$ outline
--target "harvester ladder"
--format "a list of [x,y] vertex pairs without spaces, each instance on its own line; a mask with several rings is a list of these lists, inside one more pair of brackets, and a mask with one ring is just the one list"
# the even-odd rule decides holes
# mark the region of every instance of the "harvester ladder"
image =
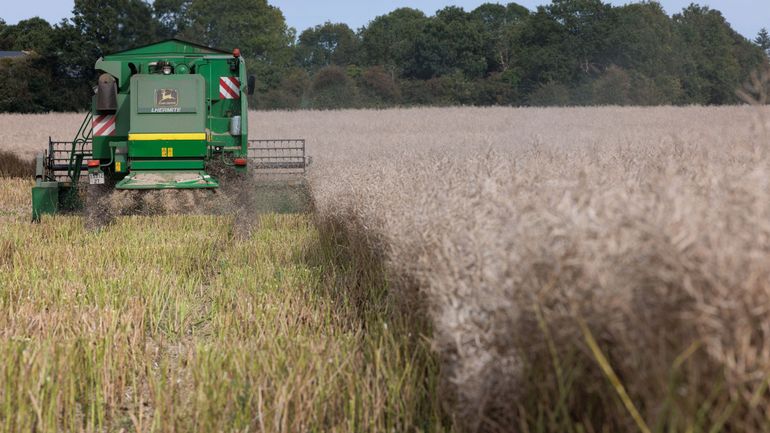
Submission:
[[73,185],[77,184],[81,175],[83,166],[84,151],[86,143],[92,142],[91,138],[93,131],[92,125],[93,117],[92,113],[88,112],[83,122],[80,127],[76,136],[72,143],[69,165],[68,175],[71,180]]
[[88,113],[81,125],[75,138],[71,141],[54,141],[49,136],[49,146],[46,155],[46,177],[50,180],[64,182],[70,182],[73,186],[79,183],[82,172],[86,170],[83,163],[84,159],[92,156],[92,114]]

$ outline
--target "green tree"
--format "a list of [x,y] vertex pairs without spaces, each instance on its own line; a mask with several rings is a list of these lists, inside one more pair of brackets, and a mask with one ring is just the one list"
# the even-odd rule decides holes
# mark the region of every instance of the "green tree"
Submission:
[[22,113],[42,111],[43,107],[36,105],[34,98],[35,95],[31,94],[29,87],[29,78],[39,78],[34,75],[36,72],[31,68],[29,59],[7,59],[0,59],[0,112],[17,112]]
[[519,54],[520,44],[519,40],[524,23],[529,16],[529,10],[515,3],[510,3],[506,6],[492,3],[485,3],[471,12],[471,17],[481,23],[483,30],[485,56],[487,61],[489,71],[507,72],[511,68]]
[[87,59],[82,56],[78,41],[82,40],[81,34],[65,22],[53,27],[40,17],[21,21],[16,25],[7,27],[1,31],[13,43],[6,49],[32,51],[31,55],[22,59],[4,59],[0,81],[1,95],[0,111],[31,112],[39,112],[55,110],[68,111],[80,110],[86,107],[91,94],[90,86],[87,82],[93,75],[93,56]]
[[430,20],[424,13],[416,9],[400,8],[388,14],[376,18],[360,32],[362,54],[365,65],[382,65],[394,75],[400,75],[402,70],[412,53],[414,41],[421,33]]
[[[521,72],[520,91],[525,95],[535,91],[545,95],[550,95],[552,90],[557,88],[561,89],[562,83],[567,82],[574,73],[574,63],[569,52],[565,48],[568,36],[566,30],[562,24],[553,19],[545,7],[540,6],[526,21],[522,28],[519,38],[521,46],[521,52],[514,64]],[[550,100],[548,97],[538,98],[538,101]]]
[[357,35],[346,24],[326,22],[325,24],[308,29],[301,33],[297,46],[297,52],[298,62],[308,70],[316,70],[328,65],[339,65],[343,66],[357,63],[359,46],[359,41]]
[[11,50],[13,45],[13,38],[11,32],[13,26],[8,26],[4,20],[0,17],[0,50]]
[[572,73],[570,79],[574,82],[581,79],[586,75],[598,75],[608,67],[608,52],[611,48],[608,37],[617,26],[614,11],[611,5],[604,3],[600,0],[554,0],[546,9],[548,16],[562,27],[563,33],[561,51],[570,58]]
[[392,106],[398,103],[401,97],[401,93],[398,85],[391,75],[387,72],[383,66],[377,65],[365,69],[361,75],[358,86],[362,95],[366,100],[368,106],[384,107],[385,106]]
[[293,44],[295,37],[294,29],[289,28],[281,11],[277,8],[268,4],[266,0],[232,0],[224,2],[217,0],[192,0],[185,18],[184,30],[181,34],[181,38],[228,51],[238,47],[244,57],[251,60],[249,64],[250,72],[257,75],[260,92],[275,88],[280,85],[284,70],[291,65]]
[[287,52],[294,39],[293,29],[289,29],[282,13],[279,9],[268,4],[267,0],[232,0],[228,1],[210,0],[192,0],[185,18],[188,22],[182,25],[188,27],[180,34],[186,39],[196,41],[206,45],[228,50],[238,47],[245,57],[265,61],[288,60]]
[[190,25],[190,19],[189,10],[193,0],[155,0],[152,7],[154,16],[157,22],[157,34],[162,39],[170,38],[185,32]]
[[512,23],[516,23],[527,17],[530,13],[527,8],[516,3],[510,3],[505,5],[494,3],[484,3],[475,9],[470,13],[472,17],[481,21],[484,25],[486,31],[493,33]]
[[678,32],[681,36],[686,50],[680,53],[684,60],[682,77],[683,87],[688,103],[715,104],[725,104],[737,102],[735,91],[750,72],[761,64],[763,57],[760,50],[732,29],[718,10],[692,5],[673,17]]
[[592,94],[591,105],[629,105],[631,102],[632,80],[630,75],[626,71],[619,67],[612,65],[599,77],[593,81],[591,86]]
[[264,0],[136,0],[75,0],[72,19],[52,25],[36,17],[9,26],[0,19],[0,50],[31,50],[38,53],[22,62],[4,60],[0,74],[0,110],[41,111],[53,109],[70,110],[87,108],[95,75],[94,61],[102,55],[174,36],[226,50],[238,47],[248,60],[249,72],[258,75],[258,93],[249,98],[254,107],[266,108],[385,106],[397,104],[604,104],[736,103],[735,89],[768,58],[761,51],[770,49],[770,35],[764,28],[752,42],[733,30],[718,11],[693,5],[670,18],[657,1],[646,1],[613,8],[606,0],[554,0],[532,12],[517,4],[483,4],[469,13],[458,7],[446,7],[430,17],[415,9],[402,8],[376,18],[357,34],[345,24],[328,22],[304,31],[295,43],[296,32],[287,26],[281,11]]
[[307,102],[305,97],[310,83],[310,76],[304,68],[294,67],[286,71],[280,83],[277,87],[257,95],[253,99],[250,106],[260,109],[267,109],[271,110],[282,109],[292,109],[307,108]]
[[[30,56],[24,58],[8,59],[0,59],[0,112],[38,113],[58,109],[54,104],[58,98],[52,90],[56,88],[53,82],[47,59],[33,52]],[[70,103],[61,108],[64,109],[71,108]]]
[[527,100],[528,105],[535,106],[565,106],[570,105],[571,101],[570,89],[568,86],[561,83],[553,82],[548,82],[540,85],[528,95]]
[[485,50],[484,29],[482,24],[461,8],[451,6],[437,12],[436,17],[429,21],[415,39],[411,52],[404,66],[404,76],[412,78],[427,79],[452,74],[459,71],[465,74],[469,78],[482,78],[487,72],[488,66]]
[[63,21],[54,27],[52,46],[56,47],[56,53],[49,57],[49,66],[56,92],[51,92],[51,97],[55,102],[51,109],[65,111],[75,111],[85,109],[89,106],[93,94],[92,87],[96,79],[96,73],[94,65],[98,55],[89,36],[81,33],[73,24]]
[[658,2],[629,4],[615,9],[617,21],[617,26],[611,33],[609,39],[611,43],[610,62],[627,70],[633,69],[650,76],[662,73],[674,74],[678,72],[679,64],[677,53],[681,50],[685,49],[672,21]]
[[681,52],[686,50],[683,40],[676,30],[672,21],[658,2],[629,4],[615,9],[617,24],[609,37],[611,49],[608,53],[610,63],[620,68],[633,77],[633,90],[631,99],[638,104],[680,103],[682,94],[680,78],[683,66]]
[[766,28],[762,28],[758,34],[758,35],[754,40],[755,43],[770,56],[770,32]]
[[332,65],[321,69],[313,78],[310,88],[310,103],[312,108],[325,109],[331,109],[350,108],[356,106],[358,98],[358,93],[355,84],[342,67]]
[[91,46],[90,51],[96,54],[94,58],[140,45],[149,44],[156,40],[157,31],[151,5],[142,0],[75,0],[72,20],[76,29],[85,36]]
[[54,31],[50,24],[45,20],[38,17],[20,21],[17,25],[13,26],[13,50],[32,51],[44,55],[52,50],[52,40]]

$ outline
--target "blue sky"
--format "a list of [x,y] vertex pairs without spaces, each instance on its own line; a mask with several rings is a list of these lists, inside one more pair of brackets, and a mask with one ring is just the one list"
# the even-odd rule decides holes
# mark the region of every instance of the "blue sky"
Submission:
[[[386,13],[396,8],[406,6],[421,9],[431,15],[437,10],[449,5],[463,6],[467,11],[485,2],[481,0],[419,0],[415,1],[389,0],[268,0],[272,4],[277,6],[284,12],[289,25],[301,31],[308,27],[328,21],[347,23],[356,30],[375,17]],[[722,11],[725,16],[735,29],[752,39],[762,27],[770,28],[770,0],[662,0],[661,2],[669,14],[676,13],[693,1]],[[51,22],[56,22],[70,16],[73,0],[28,0],[22,1],[0,0],[4,4],[0,10],[0,17],[9,23],[15,23],[22,19],[39,16]],[[531,9],[541,4],[548,3],[548,0],[520,0],[516,2]],[[629,3],[629,0],[612,0],[611,3],[619,5]]]

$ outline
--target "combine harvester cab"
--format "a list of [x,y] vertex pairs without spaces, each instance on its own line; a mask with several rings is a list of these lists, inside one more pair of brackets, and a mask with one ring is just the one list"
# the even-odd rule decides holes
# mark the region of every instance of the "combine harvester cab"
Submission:
[[250,161],[253,169],[270,173],[304,173],[308,161],[303,140],[248,140],[248,113],[247,94],[254,93],[255,77],[246,77],[246,66],[237,48],[232,53],[173,39],[105,56],[96,62],[95,69],[100,73],[90,111],[72,142],[49,141],[48,151],[37,158],[36,186],[32,188],[33,220],[39,221],[42,214],[51,214],[80,206],[79,188],[87,182],[90,186],[131,190],[174,189],[213,189],[220,187],[220,181],[207,172],[207,165],[218,163],[236,172],[246,172]]

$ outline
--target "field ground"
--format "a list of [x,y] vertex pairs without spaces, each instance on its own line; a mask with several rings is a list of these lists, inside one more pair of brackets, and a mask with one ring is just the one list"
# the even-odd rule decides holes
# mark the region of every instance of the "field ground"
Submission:
[[[371,111],[249,113],[251,138],[306,138],[315,163],[308,173],[315,213],[255,216],[258,228],[244,240],[231,216],[122,217],[101,232],[87,232],[79,216],[58,217],[28,224],[30,180],[5,180],[0,186],[0,355],[5,361],[0,368],[0,428],[49,430],[431,431],[536,432],[770,432],[770,157],[770,110],[745,107],[576,108],[456,108]],[[80,123],[80,114],[0,117],[0,148],[29,158],[52,136],[66,139]]]
[[234,237],[232,221],[226,217],[180,216],[121,218],[101,232],[85,232],[81,216],[46,218],[38,225],[28,223],[30,180],[4,179],[0,187],[0,384],[0,430],[5,431],[385,431],[437,431],[442,429],[435,389],[436,367],[425,338],[410,331],[388,305],[382,279],[375,270],[368,276],[357,275],[340,246],[320,236],[309,215],[262,215],[252,236],[241,240]]

